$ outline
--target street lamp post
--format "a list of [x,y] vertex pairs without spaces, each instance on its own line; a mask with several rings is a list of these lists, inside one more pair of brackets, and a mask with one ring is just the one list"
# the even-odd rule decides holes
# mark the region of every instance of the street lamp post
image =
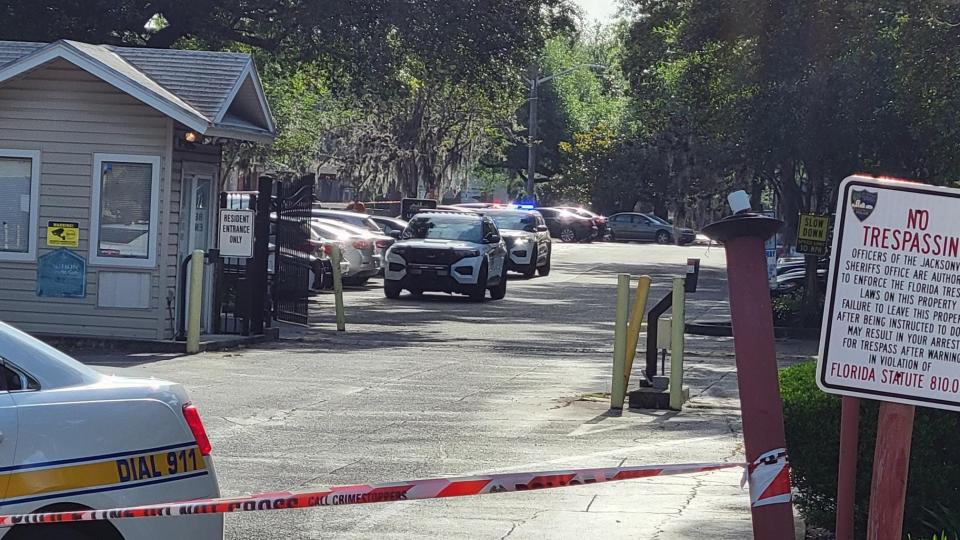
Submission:
[[539,87],[543,84],[566,75],[577,69],[585,67],[600,70],[607,68],[599,64],[578,64],[558,73],[544,77],[539,77],[539,68],[534,65],[530,69],[530,75],[528,81],[529,87],[528,161],[526,185],[525,189],[528,202],[536,202],[535,184],[536,166],[536,154],[538,131],[538,113]]

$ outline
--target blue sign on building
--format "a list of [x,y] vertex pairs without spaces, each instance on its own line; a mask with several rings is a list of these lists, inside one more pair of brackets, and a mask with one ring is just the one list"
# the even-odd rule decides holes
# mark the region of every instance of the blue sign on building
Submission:
[[68,298],[85,298],[86,268],[86,260],[68,249],[60,248],[39,257],[37,267],[37,295],[41,297]]

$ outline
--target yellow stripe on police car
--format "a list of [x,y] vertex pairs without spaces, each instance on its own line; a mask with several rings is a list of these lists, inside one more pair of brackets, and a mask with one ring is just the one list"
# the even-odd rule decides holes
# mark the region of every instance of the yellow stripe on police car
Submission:
[[85,463],[46,469],[11,473],[7,493],[7,498],[88,488],[148,480],[194,472],[206,469],[206,464],[197,446],[169,451],[134,455],[101,462]]

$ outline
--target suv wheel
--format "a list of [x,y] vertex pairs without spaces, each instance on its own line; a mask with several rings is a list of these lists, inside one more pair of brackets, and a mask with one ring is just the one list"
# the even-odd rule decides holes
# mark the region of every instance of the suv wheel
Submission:
[[[507,284],[507,275],[506,264],[504,264],[500,282],[497,286],[490,288],[491,298],[494,300],[500,300],[504,298],[506,294]],[[533,265],[536,265],[535,260]]]
[[550,274],[551,266],[552,250],[548,250],[547,255],[547,259],[544,265],[537,269],[540,276],[547,276]]
[[664,230],[657,231],[656,240],[657,244],[667,244],[671,243],[671,236],[668,232]]
[[487,263],[485,260],[482,264],[478,277],[477,283],[469,294],[470,299],[475,302],[483,302],[485,299],[487,287],[488,275],[488,270]]
[[524,269],[523,273],[524,279],[530,279],[534,277],[537,271],[537,266],[539,255],[537,246],[534,246],[531,256],[531,261],[528,267]]
[[396,299],[400,296],[402,289],[401,283],[399,281],[389,280],[384,279],[384,293],[387,298],[392,299]]
[[575,231],[572,227],[564,226],[560,231],[559,235],[562,242],[567,243],[571,243],[577,241],[577,236]]

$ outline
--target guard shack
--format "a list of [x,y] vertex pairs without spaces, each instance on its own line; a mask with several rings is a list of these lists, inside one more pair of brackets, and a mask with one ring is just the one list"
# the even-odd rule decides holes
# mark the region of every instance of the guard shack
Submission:
[[[61,40],[53,43],[0,42],[0,319],[25,331],[43,335],[145,340],[171,340],[183,306],[180,297],[180,262],[194,250],[215,248],[222,145],[230,140],[269,143],[275,138],[275,127],[251,56],[238,53],[128,48]],[[206,313],[204,327],[210,329],[213,313]],[[209,282],[204,294],[214,294]]]

